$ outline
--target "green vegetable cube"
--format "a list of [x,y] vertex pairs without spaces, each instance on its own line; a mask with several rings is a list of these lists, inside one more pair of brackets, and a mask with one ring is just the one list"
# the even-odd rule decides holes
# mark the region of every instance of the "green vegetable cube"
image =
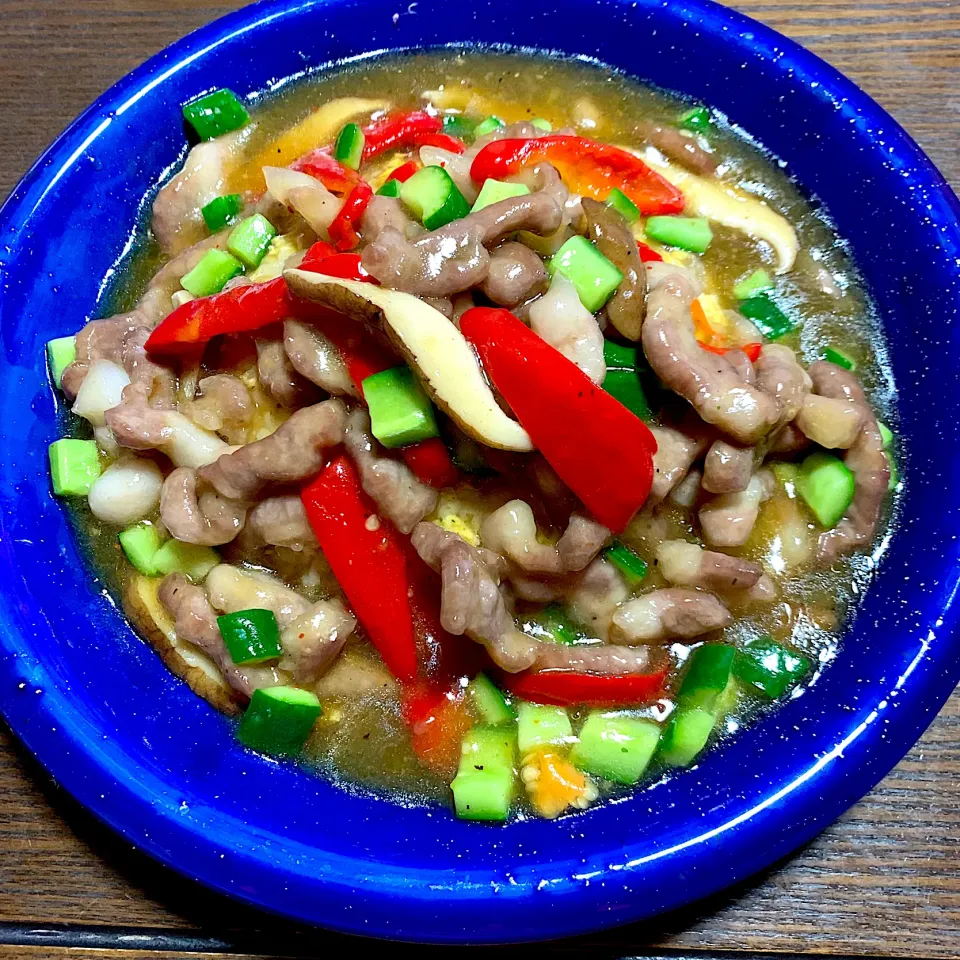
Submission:
[[300,752],[322,710],[318,698],[311,692],[296,687],[280,686],[255,690],[237,731],[238,738],[247,747],[269,755],[290,756]]
[[698,105],[681,114],[678,120],[680,127],[695,132],[700,132],[708,130],[712,125],[712,120],[710,111],[706,106]]
[[497,726],[514,723],[516,717],[515,711],[506,699],[501,691],[484,673],[480,673],[470,681],[467,690],[467,697],[475,713],[483,723],[493,726]]
[[640,212],[636,205],[621,191],[617,188],[613,188],[608,195],[605,203],[623,216],[627,223],[631,225],[637,222],[640,216]]
[[617,541],[604,551],[604,557],[613,564],[623,575],[630,587],[635,587],[646,578],[648,571],[648,565],[637,553],[625,545]]
[[855,371],[857,367],[856,361],[846,353],[840,349],[829,346],[824,349],[824,359],[829,362],[849,371]]
[[181,286],[195,297],[205,297],[219,292],[229,280],[243,272],[243,264],[229,253],[218,249],[212,249],[207,251],[196,267],[185,275],[181,280]]
[[697,253],[704,253],[712,241],[713,235],[707,219],[678,216],[654,216],[648,218],[644,228],[648,237],[666,245]]
[[248,123],[250,118],[246,109],[234,93],[224,88],[215,91],[183,106],[184,119],[194,128],[201,140],[208,140],[240,128]]
[[503,821],[508,818],[516,790],[516,776],[512,770],[498,769],[489,771],[475,772],[467,771],[459,772],[451,784],[456,815],[461,819],[479,821]]
[[443,132],[448,135],[462,139],[472,138],[476,126],[476,122],[460,114],[448,115],[443,118]]
[[708,643],[697,648],[691,653],[686,671],[676,700],[681,706],[701,708],[710,711],[715,711],[718,698],[725,690],[729,682],[736,652],[734,647],[726,644]]
[[240,222],[232,231],[227,242],[227,249],[249,269],[254,269],[260,264],[277,232],[271,223],[262,214],[256,214]]
[[813,512],[817,519],[824,528],[831,529],[840,521],[853,499],[855,488],[855,479],[851,470],[838,458],[829,454],[818,452],[810,455],[803,461],[796,484],[797,491]]
[[525,184],[500,181],[491,178],[485,181],[472,208],[471,212],[475,212],[500,201],[510,198],[528,195],[531,191]]
[[399,198],[401,190],[401,182],[395,179],[389,179],[376,191],[377,195],[395,198]]
[[94,482],[102,473],[96,441],[65,438],[56,441],[51,444],[48,450],[53,491],[56,496],[84,496],[88,494]]
[[461,747],[460,771],[478,772],[489,769],[506,769],[513,770],[516,750],[516,734],[514,730],[500,726],[479,725],[472,728],[464,738]]
[[595,313],[604,305],[623,280],[623,274],[585,238],[578,235],[567,240],[546,265],[551,276],[559,272],[572,282],[583,305],[591,312]]
[[159,549],[154,556],[152,562],[157,575],[164,575],[174,572],[182,572],[195,582],[202,582],[210,571],[220,563],[220,555],[210,547],[192,544],[170,538]]
[[684,767],[690,765],[706,745],[716,725],[716,717],[712,712],[698,708],[682,708],[675,711],[668,723],[661,740],[659,757],[662,761],[671,766]]
[[157,529],[151,522],[143,522],[121,531],[118,535],[118,539],[123,550],[128,559],[137,571],[147,576],[156,576],[158,572],[154,563],[154,559],[160,547],[160,540]]
[[230,194],[215,198],[201,208],[201,213],[208,228],[213,234],[233,222],[244,206],[242,198],[239,194]]
[[746,278],[735,285],[733,289],[734,296],[739,300],[746,300],[764,291],[772,288],[773,284],[771,279],[766,270],[758,269]]
[[640,419],[649,422],[652,418],[652,413],[639,376],[636,370],[608,370],[602,385],[604,389]]
[[518,703],[518,723],[517,728],[518,748],[521,756],[525,756],[537,747],[553,744],[557,745],[571,742],[573,738],[572,726],[569,716],[563,707],[522,702]]
[[770,339],[777,339],[792,331],[796,325],[793,320],[786,316],[774,302],[765,294],[758,294],[740,302],[738,309],[741,314],[752,321],[763,334]]
[[531,125],[540,130],[547,133],[551,132],[553,129],[552,124],[544,118],[537,117],[530,120]]
[[499,128],[505,125],[503,120],[495,116],[491,116],[477,124],[473,131],[475,138],[479,138],[493,132]]
[[737,652],[734,664],[734,675],[743,683],[759,691],[771,699],[779,698],[808,672],[811,664],[810,658],[793,651],[768,636],[763,636],[750,641],[743,649]]
[[615,370],[635,370],[637,365],[637,348],[620,344],[608,339],[604,339],[604,358],[608,371]]
[[369,408],[373,435],[387,448],[401,447],[440,435],[432,404],[409,367],[401,366],[383,371],[365,378],[362,384],[362,391]]
[[238,665],[257,664],[281,657],[283,652],[280,642],[279,627],[275,614],[271,610],[255,608],[221,615],[217,619],[219,629],[232,660]]
[[400,199],[422,223],[427,230],[432,231],[467,215],[470,211],[469,205],[447,172],[441,166],[428,166],[416,172],[400,186]]
[[891,429],[882,421],[878,421],[878,428],[881,435],[882,443],[884,450],[889,449],[893,443],[894,435]]
[[647,767],[657,749],[661,732],[659,725],[651,720],[594,711],[588,716],[580,732],[578,741],[572,748],[570,759],[579,769],[604,779],[623,784],[633,784],[637,782]]
[[76,341],[74,336],[68,336],[48,341],[46,348],[48,364],[52,381],[56,387],[60,388],[63,373],[66,367],[75,361],[76,355]]
[[347,123],[337,136],[334,147],[334,158],[344,166],[354,170],[358,170],[362,159],[365,142],[365,135],[357,123]]

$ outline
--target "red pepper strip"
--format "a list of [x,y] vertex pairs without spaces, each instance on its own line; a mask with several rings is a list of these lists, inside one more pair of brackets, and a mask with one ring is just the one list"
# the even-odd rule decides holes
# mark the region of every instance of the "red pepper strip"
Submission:
[[370,275],[362,265],[359,254],[351,253],[338,253],[334,252],[332,256],[327,257],[320,263],[306,265],[306,259],[301,264],[300,269],[311,270],[333,277],[371,283],[379,286],[379,281]]
[[754,364],[759,358],[762,347],[762,343],[750,343],[738,346],[728,347],[719,347],[713,346],[703,343],[699,343],[700,347],[707,351],[721,356],[733,350],[741,350]]
[[404,182],[420,169],[420,165],[415,161],[411,160],[403,164],[394,170],[387,178],[386,182],[393,180],[400,182]]
[[598,521],[619,534],[649,496],[653,478],[653,456],[657,448],[655,439],[644,423],[611,395],[598,387],[575,365],[505,309],[478,307],[468,310],[461,319],[461,332],[476,348],[486,372],[548,462]]
[[408,595],[409,581],[403,539],[388,521],[380,517],[376,527],[369,526],[368,521],[378,513],[377,508],[362,490],[356,469],[346,456],[341,455],[327,465],[317,478],[303,488],[301,495],[308,519],[326,559],[352,608],[392,674],[399,680],[409,682],[417,678],[419,662]]
[[452,461],[448,449],[439,437],[434,437],[402,448],[401,452],[407,465],[420,481],[439,489],[454,485],[458,482],[460,475],[459,471]]
[[365,140],[362,160],[367,161],[389,150],[413,147],[421,143],[423,137],[442,132],[442,119],[437,116],[432,116],[424,111],[415,111],[405,114],[392,114],[375,121],[363,129]]
[[563,706],[583,704],[593,706],[632,706],[647,703],[656,699],[661,695],[669,668],[665,666],[645,674],[601,675],[555,670],[514,674],[500,673],[498,678],[502,685],[514,695],[528,701]]
[[317,241],[306,251],[300,264],[300,269],[309,270],[318,270],[320,264],[324,261],[337,255],[336,249],[330,244],[324,241]]
[[467,148],[465,144],[462,140],[447,134],[439,133],[437,134],[429,134],[418,138],[418,145],[423,147],[427,145],[443,149],[456,154],[463,154]]
[[359,245],[360,239],[357,231],[364,212],[373,196],[372,188],[364,182],[356,185],[347,197],[342,207],[330,225],[328,230],[331,240],[339,251],[352,250]]
[[474,160],[471,169],[471,178],[481,185],[488,178],[502,180],[518,172],[522,166],[547,161],[557,168],[566,185],[575,192],[604,201],[612,188],[620,189],[638,208],[643,216],[674,213],[683,211],[684,199],[679,190],[631,153],[614,146],[575,136],[549,135],[527,140],[509,138],[491,142],[481,149]]
[[421,690],[414,688],[402,698],[403,715],[410,728],[411,745],[421,763],[435,773],[452,778],[458,766],[463,738],[473,725],[473,720],[467,708],[461,690],[443,692],[429,687]]
[[329,147],[324,147],[310,152],[294,161],[289,167],[294,170],[305,173],[317,179],[330,191],[340,196],[346,195],[357,185],[363,182],[358,172],[342,165],[331,156]]
[[649,246],[641,241],[637,242],[640,258],[642,262],[662,262],[663,258],[659,253]]

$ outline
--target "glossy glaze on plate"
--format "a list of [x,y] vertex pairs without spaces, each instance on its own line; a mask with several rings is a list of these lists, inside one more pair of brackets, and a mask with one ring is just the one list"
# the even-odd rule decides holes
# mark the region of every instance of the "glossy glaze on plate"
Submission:
[[[354,931],[427,940],[514,940],[582,931],[675,907],[757,870],[804,841],[867,789],[898,760],[934,714],[960,673],[950,634],[957,616],[950,604],[957,582],[957,399],[942,387],[956,376],[958,204],[938,175],[889,117],[823,64],[768,31],[712,5],[608,4],[490,4],[479,15],[428,2],[398,16],[390,4],[366,3],[362,36],[355,31],[355,7],[332,3],[259,5],[207,28],[134,73],[95,105],[43,159],[4,210],[0,318],[4,461],[0,493],[4,634],[0,646],[0,704],[14,729],[69,790],[132,841],[185,873],[272,910]],[[787,161],[796,178],[825,202],[872,288],[891,342],[907,458],[904,520],[838,660],[813,689],[687,774],[647,794],[559,823],[520,823],[503,830],[476,829],[422,809],[385,808],[233,747],[228,725],[181,686],[131,633],[82,565],[60,508],[48,498],[44,449],[57,431],[42,365],[42,343],[92,315],[110,266],[121,256],[141,198],[158,173],[176,162],[180,148],[179,103],[203,89],[226,84],[243,93],[326,60],[379,48],[466,41],[489,42],[504,40],[595,57],[722,109]],[[582,25],[574,48],[567,36],[571,21]],[[257,57],[247,55],[255,30]]]

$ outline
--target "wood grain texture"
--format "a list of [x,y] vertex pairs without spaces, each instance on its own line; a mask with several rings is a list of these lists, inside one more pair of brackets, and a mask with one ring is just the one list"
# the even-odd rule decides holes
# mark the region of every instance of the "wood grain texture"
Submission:
[[[882,785],[798,855],[738,889],[652,923],[564,944],[562,951],[602,956],[696,950],[735,950],[957,958],[960,952],[960,697],[956,694],[919,744]],[[4,924],[189,931],[221,943],[216,956],[311,953],[318,935],[239,908],[153,864],[112,835],[62,793],[0,730],[0,943]],[[175,38],[239,4],[221,0],[0,0],[0,109],[5,133],[0,162],[0,196],[4,196],[48,142],[108,85]],[[796,39],[846,73],[890,111],[922,145],[953,184],[960,184],[960,2],[956,0],[752,0],[734,5]],[[171,956],[124,941],[122,953],[88,946],[78,953],[56,946],[0,946],[0,956],[36,960],[80,956],[96,959]],[[324,956],[348,939],[323,936]]]

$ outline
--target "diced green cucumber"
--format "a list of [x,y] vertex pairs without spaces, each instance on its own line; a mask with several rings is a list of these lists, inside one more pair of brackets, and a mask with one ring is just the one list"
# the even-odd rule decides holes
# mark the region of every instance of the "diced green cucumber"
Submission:
[[220,555],[210,547],[192,544],[171,538],[166,541],[155,554],[152,561],[157,575],[164,575],[175,572],[183,573],[195,582],[202,582],[210,571],[220,563]]
[[101,467],[96,441],[68,438],[64,438],[51,443],[48,451],[53,492],[58,496],[87,496],[94,482],[101,475]]
[[578,740],[571,750],[570,759],[581,770],[610,781],[623,784],[635,784],[646,769],[657,749],[661,733],[661,727],[651,720],[635,717],[594,711],[589,714],[580,731]]
[[205,297],[220,292],[228,281],[243,272],[243,266],[239,260],[228,252],[217,249],[212,249],[207,251],[196,267],[185,275],[181,280],[181,286],[195,297]]
[[362,159],[365,142],[365,136],[359,125],[355,123],[348,123],[342,129],[337,136],[334,147],[334,159],[347,168],[358,170]]
[[466,735],[462,744],[458,774],[451,784],[457,816],[463,819],[501,821],[507,818],[516,790],[515,754],[516,734],[512,728],[476,726]]
[[698,105],[688,110],[679,116],[678,123],[681,128],[689,130],[693,132],[701,132],[709,129],[712,125],[712,119],[710,110],[706,106]]
[[422,223],[427,230],[432,231],[469,214],[470,210],[469,205],[447,172],[441,166],[427,166],[416,172],[401,185],[400,194],[401,201]]
[[490,116],[476,125],[473,132],[475,138],[479,138],[492,132],[505,125],[503,120],[495,116]]
[[517,704],[517,737],[519,753],[522,758],[538,747],[549,745],[565,745],[573,740],[572,726],[569,715],[563,707],[537,704],[522,701]]
[[154,559],[161,545],[159,535],[156,526],[149,522],[141,522],[122,531],[118,534],[119,542],[127,558],[137,571],[151,577],[158,575]]
[[232,194],[217,197],[201,208],[203,218],[209,230],[214,233],[222,229],[229,224],[234,222],[237,216],[243,208],[243,200],[240,194]]
[[652,418],[651,410],[639,376],[636,370],[608,370],[602,385],[603,389],[610,394],[629,410],[642,420],[648,423]]
[[467,696],[476,714],[482,723],[491,726],[497,726],[513,723],[516,718],[515,711],[507,701],[500,689],[493,683],[485,673],[480,673],[470,681],[467,690]]
[[399,180],[393,179],[389,179],[376,191],[377,195],[395,198],[399,198],[402,184]]
[[381,371],[364,379],[361,388],[369,409],[373,435],[387,448],[401,447],[440,435],[432,404],[411,370],[406,365]]
[[270,610],[259,608],[253,608],[225,614],[216,617],[219,629],[231,658],[237,665],[258,664],[281,657],[284,653],[280,643],[279,627],[275,614]]
[[637,361],[637,348],[622,345],[608,339],[604,339],[604,357],[608,372],[612,370],[627,370],[632,371],[636,369]]
[[808,456],[802,463],[796,485],[797,491],[813,512],[820,524],[827,529],[833,528],[841,519],[852,502],[855,490],[855,479],[851,470],[837,457],[820,451]]
[[553,130],[552,124],[544,118],[536,117],[530,120],[531,125],[532,125],[539,130],[549,133]]
[[559,272],[572,282],[582,303],[590,312],[595,313],[602,307],[618,287],[623,278],[622,273],[592,244],[585,237],[577,235],[567,240],[546,265],[551,276]]
[[789,499],[796,499],[797,495],[796,485],[800,474],[800,468],[795,463],[775,462],[772,467],[775,478],[781,484]]
[[259,266],[277,232],[273,225],[261,214],[255,214],[239,223],[228,236],[227,249],[247,268],[253,270]]
[[809,671],[811,663],[809,658],[790,649],[766,635],[749,641],[736,655],[733,670],[735,676],[744,684],[759,691],[771,699],[779,698]]
[[51,339],[46,345],[46,350],[48,365],[52,382],[59,390],[65,368],[76,360],[76,338],[72,336]]
[[643,229],[649,238],[666,245],[697,253],[704,253],[712,242],[713,236],[709,223],[705,218],[699,218],[666,215],[649,217]]
[[236,95],[228,89],[222,88],[193,101],[183,106],[183,117],[194,129],[201,140],[208,140],[240,128],[249,122],[249,114]]
[[698,708],[680,708],[671,716],[661,738],[659,758],[669,766],[684,767],[690,765],[706,745],[717,721],[716,717],[712,712]]
[[881,435],[883,448],[887,450],[893,445],[894,435],[891,429],[882,421],[878,421],[878,428]]
[[637,222],[640,216],[640,212],[636,205],[621,191],[617,188],[613,188],[608,195],[605,202],[610,207],[615,210],[623,216],[627,223],[631,225]]
[[775,340],[792,331],[796,326],[795,322],[790,318],[765,294],[761,293],[742,301],[738,307],[739,312],[754,323],[765,337]]
[[648,571],[648,564],[634,551],[617,540],[604,551],[603,557],[615,565],[627,581],[628,585],[635,587],[646,578]]
[[261,753],[279,756],[292,756],[300,752],[322,710],[319,700],[312,692],[291,685],[256,689],[241,720],[237,732],[238,739],[246,746]]
[[773,283],[767,271],[763,269],[758,269],[734,286],[733,293],[737,300],[746,300],[773,287]]
[[475,212],[500,201],[511,198],[528,195],[531,191],[525,184],[500,181],[491,178],[485,181],[470,212]]
[[825,360],[851,372],[856,370],[857,366],[856,361],[845,352],[832,346],[827,346],[824,351],[824,358]]
[[472,139],[477,122],[460,114],[454,115],[448,115],[443,118],[443,133],[463,140]]
[[541,641],[571,645],[582,639],[587,635],[570,619],[564,608],[557,604],[549,604],[535,614],[524,618],[521,622],[521,630]]
[[717,701],[726,688],[729,682],[736,653],[735,648],[727,644],[713,643],[706,643],[694,650],[690,655],[684,676],[677,697],[678,706],[683,709],[696,708],[708,711],[716,711]]

